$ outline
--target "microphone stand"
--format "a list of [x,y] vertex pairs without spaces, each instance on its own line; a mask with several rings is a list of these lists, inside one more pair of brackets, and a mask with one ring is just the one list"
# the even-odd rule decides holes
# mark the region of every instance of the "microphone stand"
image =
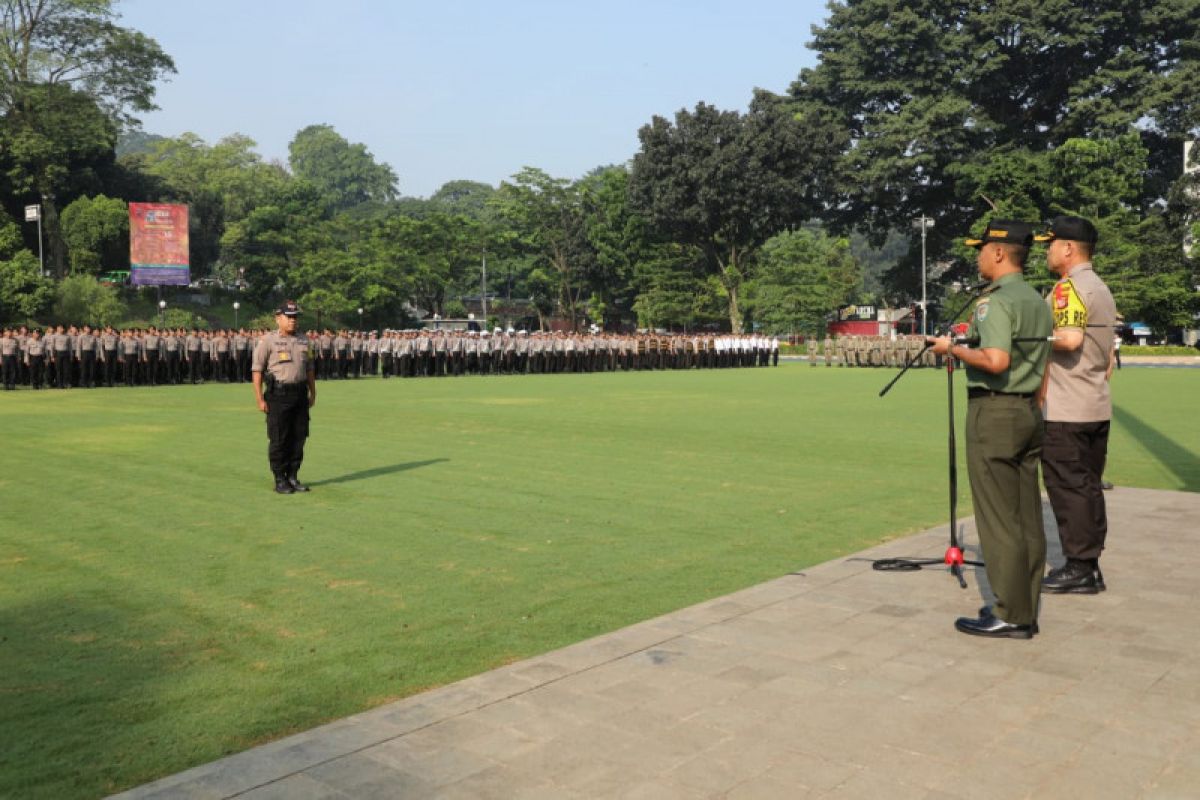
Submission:
[[[874,569],[884,571],[901,571],[920,570],[923,566],[945,563],[962,588],[966,589],[967,585],[961,571],[964,565],[983,566],[983,562],[964,560],[957,529],[957,501],[958,489],[953,380],[955,358],[947,354],[946,358],[948,425],[948,450],[950,542],[943,559],[923,559],[897,558],[876,560],[873,564]],[[956,311],[943,326],[941,335],[948,335],[956,319],[984,292],[991,282],[986,282],[970,287],[968,301]],[[924,346],[879,393],[880,398],[884,397],[908,370],[922,358],[932,345],[928,340]]]

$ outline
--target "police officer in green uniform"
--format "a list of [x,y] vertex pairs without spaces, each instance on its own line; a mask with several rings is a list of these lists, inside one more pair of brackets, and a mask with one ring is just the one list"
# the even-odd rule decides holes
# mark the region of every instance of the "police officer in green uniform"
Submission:
[[958,618],[955,628],[966,634],[1029,640],[1037,631],[1037,612],[1046,552],[1038,477],[1044,425],[1036,397],[1049,356],[1053,319],[1044,301],[1023,279],[1023,269],[1034,235],[1030,223],[998,219],[990,221],[981,239],[967,239],[966,244],[977,248],[980,276],[990,282],[973,310],[967,339],[978,340],[977,348],[953,342],[948,336],[931,340],[935,353],[956,358],[966,365],[969,398],[966,429],[968,470],[978,532],[995,605],[982,608],[978,618]]
[[252,360],[252,380],[259,410],[266,414],[269,443],[269,461],[275,480],[275,491],[282,494],[310,491],[298,478],[305,441],[309,432],[309,409],[316,403],[316,382],[314,353],[307,338],[296,335],[297,321],[300,310],[296,302],[288,300],[276,310],[275,319],[278,330],[262,337],[256,345]]

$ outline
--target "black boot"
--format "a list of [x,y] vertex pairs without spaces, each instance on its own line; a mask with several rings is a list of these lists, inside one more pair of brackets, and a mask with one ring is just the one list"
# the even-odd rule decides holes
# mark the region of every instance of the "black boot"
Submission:
[[286,475],[287,481],[294,492],[309,492],[310,489],[299,481],[297,475],[298,469],[294,469]]
[[278,472],[275,476],[275,492],[281,494],[293,494],[295,491],[288,477]]

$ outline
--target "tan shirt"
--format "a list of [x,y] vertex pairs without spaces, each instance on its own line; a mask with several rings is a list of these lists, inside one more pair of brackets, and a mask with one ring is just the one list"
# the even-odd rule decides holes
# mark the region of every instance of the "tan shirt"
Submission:
[[286,336],[276,332],[263,336],[255,347],[252,359],[252,371],[267,373],[274,376],[275,380],[281,385],[301,384],[307,381],[307,372],[313,369],[313,354],[309,343],[304,337]]
[[1052,351],[1049,362],[1044,416],[1046,420],[1060,422],[1098,422],[1112,419],[1111,389],[1106,378],[1116,320],[1115,304],[1109,289],[1095,273],[1090,262],[1077,266],[1056,283],[1046,300],[1054,317],[1054,329],[1074,328],[1082,330],[1084,337],[1082,347],[1073,351]]

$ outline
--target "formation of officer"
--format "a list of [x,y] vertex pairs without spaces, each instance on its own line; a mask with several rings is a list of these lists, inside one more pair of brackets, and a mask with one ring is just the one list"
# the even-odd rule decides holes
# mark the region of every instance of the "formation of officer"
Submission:
[[645,370],[727,368],[765,366],[778,363],[778,340],[765,336],[645,333],[632,334],[505,331],[498,328],[490,332],[448,330],[384,331],[376,344],[368,344],[368,353],[375,350],[383,377],[436,377],[470,375],[582,373]]
[[268,457],[277,493],[290,494],[310,491],[297,477],[303,461],[305,443],[309,434],[310,410],[315,404],[317,395],[314,350],[308,337],[296,334],[300,307],[289,299],[275,310],[276,331],[262,336],[255,345],[251,361],[252,380],[257,406],[265,414],[269,442]]
[[1023,280],[1023,271],[1033,239],[1033,225],[1019,221],[998,219],[990,221],[981,238],[965,241],[976,249],[980,276],[989,282],[973,308],[967,333],[968,341],[978,340],[978,346],[966,346],[947,336],[930,340],[935,354],[956,358],[966,366],[968,402],[966,431],[969,480],[986,572],[996,603],[981,609],[977,617],[959,617],[954,626],[962,633],[981,636],[1028,639],[1037,633],[1037,621],[1046,550],[1037,472],[1043,449],[1043,417],[1037,400],[1049,356],[1053,321],[1045,301]]
[[1036,239],[1047,242],[1046,267],[1059,278],[1047,298],[1054,323],[1054,344],[1039,395],[1045,418],[1045,436],[1041,459],[1045,489],[1056,520],[1065,564],[1047,574],[1042,587],[1048,593],[1096,594],[1106,588],[1099,561],[1107,535],[1107,519],[1102,480],[1106,459],[1112,408],[1109,380],[1115,361],[1114,331],[1119,322],[1112,294],[1094,270],[1091,259],[1099,238],[1093,223],[1077,216],[1059,216],[1052,221],[1047,232]]
[[832,366],[830,355],[831,348],[836,355],[840,367],[902,367],[920,356],[920,360],[913,364],[913,368],[939,366],[940,362],[935,354],[929,350],[922,351],[925,345],[925,338],[919,335],[898,334],[889,336],[871,335],[839,335],[835,341],[825,340],[826,366]]
[[25,355],[33,332],[24,327],[0,330],[0,339],[9,343],[0,347],[13,349],[9,372],[5,374],[5,387],[10,390],[20,385],[39,388],[43,385],[61,389],[124,386],[155,386],[167,384],[250,381],[250,354],[254,345],[268,331],[228,330],[206,331],[150,327],[116,331],[111,327],[95,328],[84,326],[51,327],[37,333],[41,344],[41,381],[34,382],[32,365]]
[[[505,331],[498,328],[493,331],[427,330],[386,330],[382,332],[315,330],[301,334],[312,347],[317,379],[340,380],[381,375],[385,378],[512,374],[551,374],[643,370],[731,368],[778,365],[779,340],[764,335],[637,333],[630,334]],[[59,388],[109,386],[155,386],[168,384],[235,383],[251,381],[251,355],[268,330],[132,329],[76,329],[48,328],[30,359],[25,356],[32,333],[25,327],[1,331],[0,362],[11,364],[5,375],[5,388],[48,384]],[[40,358],[39,382],[33,383],[33,362]],[[12,348],[11,361],[4,362],[3,349]]]

